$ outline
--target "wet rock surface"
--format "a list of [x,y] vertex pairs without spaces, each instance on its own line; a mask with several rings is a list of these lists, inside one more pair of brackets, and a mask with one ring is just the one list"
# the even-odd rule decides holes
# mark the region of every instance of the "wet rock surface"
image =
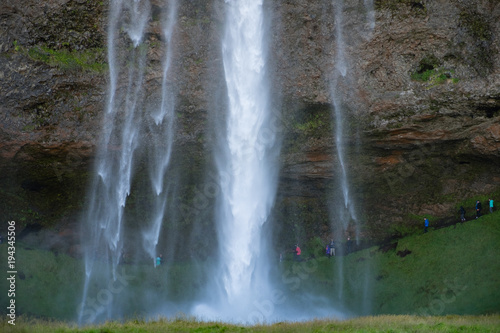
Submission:
[[[403,229],[420,227],[420,219],[411,219],[412,215],[428,214],[438,217],[453,216],[457,201],[476,196],[500,192],[500,135],[500,4],[495,0],[375,1],[375,27],[371,29],[363,0],[345,0],[343,19],[347,73],[345,79],[336,84],[332,80],[337,51],[334,8],[327,2],[274,1],[265,3],[269,17],[269,70],[276,120],[272,127],[282,138],[279,190],[274,215],[290,233],[275,241],[285,243],[284,237],[328,237],[335,219],[339,170],[335,145],[332,91],[340,98],[346,121],[344,128],[350,182],[359,215],[364,224],[362,237],[384,238]],[[77,222],[81,212],[98,143],[106,98],[107,70],[92,70],[94,64],[106,65],[107,2],[74,0],[20,1],[7,0],[0,4],[0,144],[1,220],[18,219],[21,226],[36,223],[63,229]],[[195,194],[193,186],[208,183],[206,174],[213,170],[212,157],[217,135],[224,126],[225,86],[221,49],[224,17],[224,1],[183,1],[179,7],[172,47],[173,55],[170,83],[176,97],[177,120],[174,152],[188,154],[176,161],[180,196],[190,208]],[[154,0],[146,41],[148,50],[145,105],[154,105],[160,98],[164,51],[160,20],[164,2]],[[89,51],[93,60],[87,67],[65,67],[56,56],[63,51],[76,55]]]

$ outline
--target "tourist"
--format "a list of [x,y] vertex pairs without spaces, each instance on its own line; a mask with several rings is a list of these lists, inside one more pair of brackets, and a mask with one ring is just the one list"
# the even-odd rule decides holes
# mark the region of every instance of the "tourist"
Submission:
[[476,208],[476,219],[480,217],[481,215],[482,206],[480,201],[478,200],[477,200],[475,208]]
[[424,218],[424,233],[427,233],[428,232],[429,222],[428,218]]
[[162,254],[160,254],[156,259],[156,267],[161,265],[163,261],[162,256]]
[[335,256],[335,244],[333,239],[331,239],[331,241],[329,245],[329,250],[330,250],[329,252],[330,256]]
[[494,203],[493,199],[490,198],[489,201],[489,207],[490,213],[493,213]]
[[351,246],[352,242],[350,236],[348,236],[347,239],[347,244],[346,242],[347,250],[347,254],[350,254],[351,250]]
[[463,206],[460,206],[460,210],[459,210],[461,218],[461,221],[464,222],[466,220],[465,217],[466,212]]
[[295,246],[295,259],[296,261],[300,261],[301,250],[299,246],[298,245],[297,243]]

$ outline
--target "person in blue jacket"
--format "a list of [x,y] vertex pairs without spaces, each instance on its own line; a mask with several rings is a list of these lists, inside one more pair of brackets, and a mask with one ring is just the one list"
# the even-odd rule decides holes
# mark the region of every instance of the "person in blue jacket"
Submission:
[[426,218],[424,218],[424,233],[427,233],[429,225],[429,220]]
[[489,207],[490,213],[493,213],[494,203],[493,199],[490,198],[489,201]]
[[156,267],[160,266],[161,265],[163,260],[162,255],[161,253],[156,259]]

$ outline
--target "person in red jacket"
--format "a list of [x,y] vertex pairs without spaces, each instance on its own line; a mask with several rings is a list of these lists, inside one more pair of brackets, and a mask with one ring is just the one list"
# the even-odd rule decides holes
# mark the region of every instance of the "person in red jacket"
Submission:
[[295,259],[296,261],[300,261],[301,250],[299,246],[298,245],[297,243],[295,246]]

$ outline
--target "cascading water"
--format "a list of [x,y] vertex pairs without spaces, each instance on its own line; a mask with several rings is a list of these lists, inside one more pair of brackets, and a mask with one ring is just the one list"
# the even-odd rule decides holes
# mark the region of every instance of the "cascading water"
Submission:
[[165,213],[167,201],[167,193],[164,179],[166,171],[170,161],[173,141],[174,111],[174,96],[168,86],[168,77],[172,59],[172,40],[173,30],[176,21],[177,5],[176,1],[170,1],[167,15],[163,23],[163,32],[166,48],[165,57],[163,61],[162,94],[159,108],[151,115],[154,121],[151,125],[149,131],[152,138],[153,145],[150,150],[151,155],[149,164],[152,189],[154,193],[154,202],[152,222],[143,232],[143,244],[146,251],[153,260],[153,264],[156,265],[156,258],[159,254],[156,250]]
[[[345,56],[345,49],[343,33],[343,13],[344,1],[340,0],[336,1],[334,0],[333,3],[335,14],[335,27],[336,35],[335,33],[336,41],[336,49],[335,68],[334,79],[337,79],[339,72],[342,77],[346,77],[347,67]],[[339,137],[337,134],[336,141],[338,142]],[[339,157],[343,155],[339,153]],[[338,143],[337,144],[338,149]]]
[[[335,144],[339,166],[338,175],[339,187],[341,191],[341,198],[340,202],[331,213],[335,218],[337,226],[332,228],[338,232],[335,236],[338,243],[346,241],[346,238],[353,238],[358,243],[360,229],[354,201],[351,196],[350,190],[348,170],[346,159],[346,149],[344,128],[345,126],[345,112],[341,95],[338,91],[351,85],[348,75],[348,64],[346,56],[346,46],[344,41],[343,22],[344,0],[333,0],[333,7],[335,14],[335,26],[336,54],[334,62],[334,69],[331,78],[331,90],[330,94],[333,104],[335,128]],[[339,258],[336,262],[336,279],[338,294],[338,298],[342,301],[344,288],[345,279],[343,259]],[[365,7],[367,11],[368,29],[370,35],[375,26],[373,4],[373,0],[365,0]],[[366,300],[368,290],[368,286],[366,285],[357,287],[363,292],[363,310],[365,310],[368,302]]]
[[[342,222],[344,232],[347,228],[350,220],[357,224],[356,210],[353,201],[350,196],[350,190],[345,159],[344,126],[344,112],[342,104],[342,100],[337,90],[340,85],[349,85],[350,83],[346,77],[348,69],[345,47],[343,28],[344,18],[343,19],[344,4],[344,0],[333,0],[333,7],[335,14],[335,29],[336,51],[334,66],[334,71],[331,78],[331,96],[333,103],[335,126],[335,142],[340,169],[339,183],[342,191],[343,207],[336,212]],[[367,18],[369,31],[371,32],[375,26],[374,9],[373,0],[364,0],[365,8],[367,12]],[[355,224],[355,237],[357,238],[359,230]]]
[[[106,288],[108,281],[115,281],[117,277],[117,267],[122,256],[124,212],[127,198],[130,193],[134,153],[138,145],[141,115],[139,109],[143,92],[143,77],[146,53],[140,47],[150,12],[150,5],[148,1],[126,1],[117,0],[111,1],[108,31],[108,55],[110,78],[108,98],[104,120],[102,139],[99,148],[95,176],[90,195],[90,200],[84,224],[83,236],[85,267],[85,278],[81,311],[79,315],[79,323],[114,317],[118,315],[113,307],[113,299],[108,299],[100,306],[91,308],[86,304],[91,283],[95,290]],[[126,58],[128,62],[126,67],[117,55],[118,32],[121,27],[126,32],[133,46]],[[129,79],[125,90],[119,87],[119,79],[122,75]],[[99,269],[95,268],[100,263]]]
[[[213,266],[221,280],[209,283],[205,305],[196,305],[192,313],[201,317],[241,322],[269,321],[277,318],[278,311],[283,318],[307,318],[335,310],[311,306],[307,311],[297,311],[290,305],[275,311],[268,297],[272,292],[268,274],[270,246],[263,231],[275,199],[277,184],[277,154],[279,150],[279,139],[271,127],[270,102],[270,88],[267,70],[267,53],[263,0],[226,0],[226,26],[222,46],[223,63],[227,89],[228,111],[224,129],[220,131],[218,151],[215,159],[219,177],[221,181],[216,214],[219,250],[218,261]],[[133,176],[135,151],[147,143],[148,168],[151,187],[145,191],[154,198],[148,203],[148,219],[139,225],[139,239],[146,254],[153,259],[157,256],[162,224],[167,215],[168,182],[166,175],[172,154],[175,98],[170,86],[170,70],[172,63],[172,39],[177,13],[177,1],[169,1],[167,14],[163,21],[163,35],[166,48],[163,65],[160,105],[150,108],[144,108],[146,50],[142,41],[150,14],[151,4],[146,0],[115,0],[110,2],[110,11],[108,31],[109,89],[102,136],[84,229],[85,259],[85,280],[82,306],[79,317],[80,323],[120,317],[120,303],[138,290],[130,290],[126,296],[116,296],[99,292],[109,289],[109,283],[121,278],[117,271],[126,241],[132,239],[124,225],[126,221],[125,210]],[[344,232],[352,221],[357,222],[349,186],[345,153],[342,100],[337,91],[337,85],[347,84],[348,65],[342,30],[343,1],[335,1],[334,5],[337,48],[331,93],[335,114],[335,135],[343,202],[339,210]],[[92,307],[87,304],[89,295],[101,295],[101,307]],[[167,299],[155,299],[155,310],[160,312]],[[155,290],[143,286],[135,287],[154,296]],[[142,130],[147,132],[148,142],[140,142],[139,137]],[[342,264],[340,264],[338,283],[342,291]],[[128,43],[118,36],[120,30],[128,35]],[[260,307],[261,312],[255,317],[250,309]],[[308,294],[299,300],[313,304]]]
[[227,141],[228,155],[220,164],[220,173],[229,175],[229,181],[222,185],[222,204],[219,217],[220,229],[220,255],[223,268],[223,283],[229,304],[233,307],[241,304],[246,309],[247,300],[251,300],[256,286],[265,287],[266,282],[262,276],[256,276],[258,265],[264,265],[266,257],[265,251],[267,245],[262,242],[262,226],[266,221],[275,198],[276,182],[269,177],[274,173],[270,168],[269,149],[273,147],[274,139],[262,140],[262,132],[269,121],[269,88],[266,74],[264,30],[262,0],[228,1],[228,10],[226,32],[223,42],[223,56],[229,103],[229,110],[227,122]]
[[344,125],[344,121],[342,105],[342,101],[337,92],[337,85],[346,77],[347,71],[347,65],[345,55],[345,45],[343,35],[343,0],[338,1],[334,1],[336,37],[336,54],[331,93],[334,108],[335,128],[335,142],[340,168],[340,175],[339,179],[341,187],[344,207],[339,210],[339,217],[343,224],[343,229],[346,230],[350,219],[357,220],[353,203],[350,197],[350,190],[349,186],[345,160],[345,152],[344,133],[343,129]]
[[370,37],[372,32],[375,27],[375,15],[374,0],[364,0],[365,10],[366,8],[367,13],[366,17],[367,17],[368,26],[368,30],[370,34]]
[[263,235],[263,227],[269,216],[276,192],[276,171],[273,166],[271,149],[276,146],[275,133],[266,130],[270,123],[269,86],[266,70],[266,48],[264,36],[263,0],[227,1],[226,29],[222,44],[223,59],[229,104],[226,127],[226,137],[220,139],[221,153],[216,157],[220,179],[226,180],[220,183],[221,189],[220,206],[217,215],[217,222],[219,226],[219,247],[221,288],[219,304],[212,306],[212,316],[234,321],[253,321],[246,317],[251,311],[252,303],[269,289],[269,283],[265,274],[268,257],[266,242]]
[[[335,236],[337,242],[343,241],[344,234],[347,230],[352,219],[356,221],[354,213],[354,207],[350,198],[349,191],[348,177],[345,162],[345,150],[343,126],[344,119],[341,100],[337,93],[338,85],[345,77],[347,73],[347,65],[345,55],[345,46],[343,36],[343,13],[344,5],[343,0],[337,1],[333,0],[333,7],[335,14],[335,29],[336,51],[334,70],[331,81],[331,96],[333,104],[335,127],[335,143],[339,165],[339,180],[341,192],[342,202],[335,207],[334,213],[338,221],[340,221],[340,226],[333,229],[338,231]],[[336,280],[338,287],[338,298],[341,300],[343,296],[344,283],[343,260],[336,260]],[[357,232],[357,225],[355,227]]]

